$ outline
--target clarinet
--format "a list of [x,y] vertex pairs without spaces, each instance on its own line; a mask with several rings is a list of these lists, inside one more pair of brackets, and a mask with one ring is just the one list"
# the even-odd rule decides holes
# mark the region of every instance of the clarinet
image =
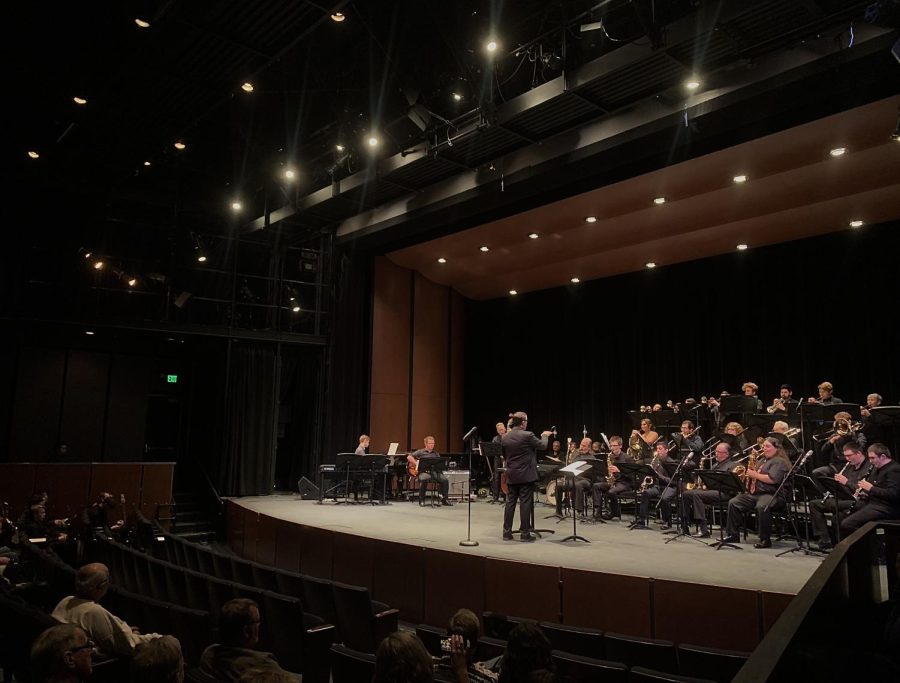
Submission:
[[[827,491],[821,500],[822,504],[823,503],[828,500],[832,495],[831,491]],[[839,473],[839,475],[843,475],[847,468],[850,464],[848,461],[844,466]]]
[[[853,495],[854,503],[854,507],[859,501],[865,492],[861,486],[858,486]],[[861,479],[860,481],[868,481],[869,477],[874,470],[874,465],[870,464],[868,469]]]

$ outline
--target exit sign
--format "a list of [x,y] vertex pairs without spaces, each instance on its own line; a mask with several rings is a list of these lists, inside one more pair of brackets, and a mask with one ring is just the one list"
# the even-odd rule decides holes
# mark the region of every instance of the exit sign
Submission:
[[172,384],[176,384],[178,381],[178,375],[176,374],[168,374],[166,377],[167,383]]

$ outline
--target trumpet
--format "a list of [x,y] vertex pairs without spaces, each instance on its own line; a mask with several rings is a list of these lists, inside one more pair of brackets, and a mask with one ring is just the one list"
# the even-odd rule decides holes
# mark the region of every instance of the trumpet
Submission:
[[773,400],[773,404],[766,409],[768,414],[773,414],[777,410],[786,410],[786,401],[779,398]]

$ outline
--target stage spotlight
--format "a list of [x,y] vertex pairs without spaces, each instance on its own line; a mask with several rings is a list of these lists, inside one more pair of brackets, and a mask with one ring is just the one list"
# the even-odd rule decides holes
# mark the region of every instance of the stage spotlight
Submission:
[[737,250],[742,251],[747,250],[749,245],[745,243],[741,243],[736,246]]
[[335,12],[330,15],[332,20],[337,23],[343,22],[347,18],[344,14],[340,12]]
[[458,102],[462,101],[463,97],[460,93],[454,92],[451,94],[453,101]]
[[580,280],[578,277],[574,277],[570,279],[570,282],[574,284],[577,284],[581,281]]
[[241,211],[242,207],[242,203],[239,201],[234,201],[231,203],[231,207],[233,211],[237,212]]
[[127,280],[128,287],[135,287],[137,283],[137,279],[133,277],[132,277]]
[[148,160],[145,160],[142,164],[146,167],[148,167],[152,165],[152,162]]
[[28,157],[32,159],[37,159],[41,156],[40,155],[37,151],[31,150],[30,149],[27,153]]
[[73,99],[74,102],[79,105],[83,105],[87,104],[87,100],[84,98],[76,96],[74,96]]
[[292,311],[295,313],[297,313],[301,311],[301,307],[300,306],[295,304],[296,305],[292,306]]
[[741,174],[733,177],[733,181],[735,184],[739,184],[744,183],[748,180],[748,176],[745,174]]
[[489,247],[485,246],[481,246],[480,249],[480,251],[485,253],[489,251],[490,250]]
[[135,18],[134,23],[139,27],[145,29],[150,27],[150,22],[144,19],[140,18]]
[[93,263],[93,268],[98,271],[103,269],[105,265],[104,261],[100,260],[98,260]]
[[846,148],[842,147],[836,147],[829,151],[830,156],[834,157],[838,157],[842,156],[847,152]]
[[509,290],[509,292],[510,295],[514,296],[518,294],[517,290],[513,289]]
[[174,143],[174,145],[175,149],[181,151],[185,149],[186,149],[186,145],[183,141],[179,140]]
[[288,180],[294,180],[296,177],[296,171],[292,169],[289,168],[284,171],[284,177]]
[[692,78],[687,80],[684,84],[684,86],[687,90],[692,92],[700,88],[701,83],[697,78]]
[[252,93],[254,91],[254,87],[252,83],[248,82],[244,82],[241,86],[241,88],[244,92],[248,93]]
[[447,259],[443,257],[439,257],[437,260],[438,263],[443,264],[447,262]]
[[863,226],[864,222],[861,220],[851,220],[848,225],[852,228],[858,228]]
[[665,196],[662,196],[654,198],[653,203],[657,205],[660,205],[665,204],[667,200]]
[[655,268],[658,265],[654,262],[648,262],[645,264],[646,268],[651,269]]
[[340,153],[343,152],[344,152],[345,148],[342,144],[336,144],[335,147],[336,151]]
[[85,335],[90,336],[94,336],[95,334],[95,332],[91,330],[86,330],[85,333]]
[[531,233],[528,235],[530,239],[537,239],[539,238],[539,234],[537,233]]
[[591,224],[596,222],[597,218],[594,216],[587,216],[585,219],[586,222]]
[[200,263],[204,263],[207,261],[207,257],[205,255],[201,254],[199,256],[198,254],[197,261]]
[[367,138],[367,143],[370,148],[378,147],[379,143],[379,138],[373,134]]
[[485,48],[488,53],[493,53],[498,49],[498,44],[495,39],[491,39],[485,44]]

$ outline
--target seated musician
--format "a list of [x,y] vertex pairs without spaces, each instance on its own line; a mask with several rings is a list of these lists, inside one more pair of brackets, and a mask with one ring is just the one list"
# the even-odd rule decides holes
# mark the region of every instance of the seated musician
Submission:
[[366,450],[369,446],[370,442],[370,437],[364,434],[359,437],[359,444],[355,451],[355,455],[367,455]]
[[824,381],[817,386],[818,398],[812,397],[808,399],[808,403],[815,403],[823,405],[829,405],[844,402],[839,398],[835,397],[833,391],[833,386],[829,381]]
[[652,422],[649,418],[643,418],[640,423],[640,431],[636,430],[632,430],[632,435],[639,435],[644,440],[646,444],[652,447],[655,442],[659,439],[658,433],[654,430],[654,426]]
[[834,429],[830,437],[821,445],[818,462],[823,464],[812,471],[813,476],[829,476],[840,471],[846,462],[843,456],[843,446],[850,441],[857,442],[861,449],[865,450],[867,441],[864,434],[855,429],[851,421],[851,416],[848,412],[842,411],[835,414]]
[[440,486],[441,492],[441,504],[445,506],[451,506],[452,504],[449,500],[449,481],[443,473],[439,472],[433,474],[429,472],[419,471],[419,459],[423,457],[437,457],[440,455],[435,450],[435,438],[432,436],[427,436],[424,440],[424,447],[407,456],[408,465],[411,473],[415,472],[419,483],[419,501],[420,505],[424,505],[426,492],[428,483],[432,481],[436,482]]
[[[494,501],[505,501],[505,496],[502,491],[501,486],[501,473],[498,469],[504,466],[502,454],[494,457],[493,468],[493,473],[491,483],[491,493]],[[499,422],[495,424],[496,434],[491,441],[500,445],[503,435],[507,433],[507,423]]]
[[768,548],[772,546],[771,539],[772,511],[785,508],[787,497],[787,490],[783,487],[776,499],[775,494],[791,467],[790,461],[777,440],[771,436],[762,441],[762,450],[755,469],[746,468],[746,479],[748,492],[736,495],[729,502],[726,528],[727,535],[724,541],[728,543],[740,542],[739,533],[746,513],[755,509],[758,520],[759,541],[753,547],[758,548]]
[[563,455],[561,449],[561,443],[559,440],[555,440],[550,443],[550,449],[545,457],[556,461],[561,463],[563,460]]
[[[609,502],[609,511],[602,515],[603,519],[610,520],[616,517],[621,517],[619,497],[623,494],[633,489],[631,477],[620,472],[614,463],[610,468],[610,472],[615,476],[611,488],[608,481],[604,479],[594,484],[592,489],[595,517],[601,514],[602,504],[602,497],[606,496]],[[613,435],[609,439],[611,459],[613,463],[633,462],[632,457],[623,450],[623,440],[621,436]]]
[[744,430],[741,424],[737,422],[730,422],[726,424],[725,433],[737,438],[737,441],[735,445],[735,450],[740,451],[746,450],[749,444],[747,443],[746,436],[743,434]]
[[752,382],[745,382],[741,388],[744,396],[756,399],[756,404],[755,411],[758,413],[762,413],[764,408],[763,402],[758,398],[758,385]]
[[797,402],[792,397],[792,387],[788,384],[782,384],[779,391],[779,396],[773,400],[773,404],[766,409],[769,414],[776,414],[784,416],[788,415],[796,410]]
[[47,519],[46,509],[43,504],[36,504],[31,506],[19,523],[19,530],[25,533],[29,539],[38,538],[45,538],[50,544],[65,543],[68,539],[68,535],[64,532],[59,520],[52,521]]
[[680,433],[674,433],[672,434],[679,446],[678,449],[683,456],[689,451],[695,455],[698,462],[699,456],[703,450],[703,440],[695,431],[693,423],[689,420],[684,420],[680,426]]
[[[640,521],[636,526],[645,527],[648,522],[650,502],[662,498],[659,507],[663,523],[662,529],[671,529],[672,503],[676,495],[676,488],[674,484],[670,485],[671,479],[663,468],[664,464],[678,462],[670,457],[668,447],[664,440],[656,443],[656,456],[657,464],[654,468],[656,475],[655,481],[641,491],[640,500],[640,511],[639,515]],[[680,482],[680,486],[684,487],[684,483]],[[689,459],[686,463],[692,463]]]
[[[576,476],[573,481],[568,478],[561,480],[557,488],[557,513],[561,515],[562,511],[561,505],[563,500],[560,492],[571,491],[574,486],[574,507],[577,514],[583,516],[585,509],[585,494],[591,490],[592,482],[591,476]],[[572,450],[567,456],[565,465],[569,465],[581,458],[585,456],[591,456],[591,438],[583,438],[577,449]]]
[[873,468],[869,475],[858,482],[858,501],[850,515],[843,519],[840,524],[841,536],[845,537],[863,526],[866,522],[880,520],[900,520],[900,465],[893,459],[890,451],[883,443],[871,444],[867,450],[868,459]]
[[[682,529],[686,534],[690,534],[689,524],[692,520],[699,524],[698,538],[706,538],[711,536],[706,518],[706,505],[722,504],[728,499],[727,495],[717,490],[709,490],[702,488],[699,478],[697,484],[693,489],[682,491]],[[731,460],[731,448],[728,443],[721,441],[715,446],[714,452],[715,460],[708,471],[727,472],[732,471],[736,464]]]
[[[847,515],[856,502],[852,500],[844,500],[830,495],[825,499],[817,499],[809,502],[809,512],[813,533],[818,541],[819,549],[823,551],[829,550],[834,544],[826,522],[826,513],[832,513],[836,515],[835,524]],[[843,445],[842,452],[846,462],[841,471],[830,476],[852,494],[856,491],[860,480],[870,472],[872,466],[868,461],[864,450],[856,442],[850,441]],[[823,473],[823,477],[829,476]]]
[[861,429],[866,438],[867,443],[874,443],[878,442],[885,443],[890,437],[880,425],[873,423],[871,417],[871,409],[880,407],[882,403],[882,396],[876,393],[870,393],[866,399],[866,406],[860,410],[862,425]]
[[790,449],[787,449],[789,457],[793,454],[799,453],[800,447],[795,437],[788,435],[790,429],[788,423],[779,419],[773,424],[772,431],[773,433],[784,434],[787,441],[790,445]]
[[591,444],[591,453],[594,457],[598,457],[602,455],[603,451],[601,442],[597,441],[593,441]]

